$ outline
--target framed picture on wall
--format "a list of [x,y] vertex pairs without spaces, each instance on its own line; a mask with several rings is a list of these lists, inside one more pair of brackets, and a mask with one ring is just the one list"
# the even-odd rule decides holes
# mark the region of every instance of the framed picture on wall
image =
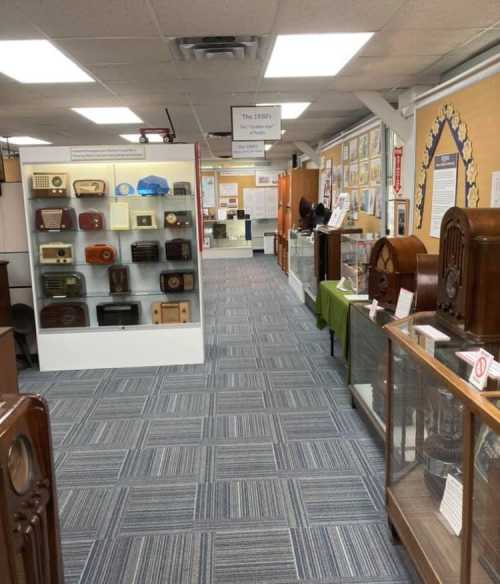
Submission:
[[349,161],[353,161],[357,160],[358,156],[358,142],[357,138],[355,138],[349,141]]
[[358,146],[358,154],[359,160],[364,160],[368,159],[369,155],[369,134],[367,133],[368,134],[364,134],[359,137]]
[[368,189],[364,189],[360,191],[360,210],[364,212],[364,213],[368,213],[369,212],[370,200],[370,190]]
[[382,215],[382,197],[381,188],[377,187],[373,189],[374,195],[374,214],[376,218],[381,219]]
[[350,169],[349,165],[345,165],[343,168],[343,187],[344,189],[349,187],[349,173]]
[[369,154],[371,158],[374,157],[380,156],[381,152],[381,127],[374,129],[370,131],[369,136]]
[[409,223],[409,200],[402,198],[392,198],[388,200],[387,211],[387,224],[390,236],[403,236],[408,235]]
[[369,183],[369,165],[368,161],[364,161],[366,162],[360,162],[359,165],[359,186],[367,186]]
[[355,188],[358,186],[359,182],[359,167],[357,162],[353,163],[351,163],[349,173],[349,183],[351,187]]
[[369,161],[370,162],[369,182],[371,186],[375,186],[381,183],[381,158],[376,158]]
[[348,142],[346,142],[342,144],[342,159],[344,162],[348,162],[349,160],[349,146]]

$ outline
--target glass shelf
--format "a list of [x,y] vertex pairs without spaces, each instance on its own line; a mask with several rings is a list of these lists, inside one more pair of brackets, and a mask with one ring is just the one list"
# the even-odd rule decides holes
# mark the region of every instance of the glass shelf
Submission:
[[148,291],[133,291],[126,293],[112,293],[103,291],[91,292],[87,292],[84,296],[76,297],[49,297],[41,296],[37,298],[42,301],[63,301],[82,300],[86,298],[116,298],[133,297],[156,296],[160,296],[166,298],[170,298],[177,295],[186,297],[197,293],[194,291],[164,292],[160,290],[150,290]]

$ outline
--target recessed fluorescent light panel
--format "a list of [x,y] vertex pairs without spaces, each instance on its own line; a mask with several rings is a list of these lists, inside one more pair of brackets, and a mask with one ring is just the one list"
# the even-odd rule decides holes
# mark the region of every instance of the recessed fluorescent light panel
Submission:
[[266,78],[319,77],[336,75],[373,36],[372,32],[361,33],[339,33],[278,35],[265,74]]
[[88,74],[47,40],[19,40],[15,41],[0,41],[0,72],[22,83],[77,83],[96,82]]
[[[120,137],[130,142],[135,143],[139,143],[140,134],[121,134]],[[155,134],[148,134],[147,137],[149,142],[152,143],[163,143],[163,138],[161,135]]]
[[72,108],[72,110],[76,112],[97,124],[123,124],[142,123],[142,120],[132,111],[127,107],[91,107],[87,108]]
[[47,145],[52,143],[50,142],[28,136],[13,136],[11,137],[0,137],[0,141],[4,142],[8,142],[11,144],[20,146],[31,145]]
[[281,105],[281,119],[297,119],[309,106],[311,102],[289,102],[285,103],[260,103],[256,106],[266,106]]
[[272,148],[273,144],[266,144],[265,147],[265,151],[269,151]]

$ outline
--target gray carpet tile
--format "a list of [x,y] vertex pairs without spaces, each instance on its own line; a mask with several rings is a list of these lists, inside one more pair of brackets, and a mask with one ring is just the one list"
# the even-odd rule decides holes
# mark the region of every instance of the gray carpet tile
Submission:
[[328,330],[317,330],[314,315],[296,299],[274,257],[258,256],[248,260],[215,260],[204,263],[204,289],[206,325],[204,364],[138,368],[52,372],[24,371],[20,377],[21,391],[43,393],[50,406],[66,580],[70,584],[411,584],[415,580],[405,553],[392,545],[385,521],[383,483],[383,451],[368,433],[357,411],[351,409],[350,395],[345,385],[346,367],[340,357],[331,358]]

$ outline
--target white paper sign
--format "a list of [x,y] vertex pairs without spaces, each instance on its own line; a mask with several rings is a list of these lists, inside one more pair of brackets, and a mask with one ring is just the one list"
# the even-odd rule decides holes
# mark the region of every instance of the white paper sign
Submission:
[[500,207],[500,171],[492,172],[491,200],[491,207],[496,207],[496,208]]
[[232,116],[232,135],[233,141],[276,140],[281,140],[281,105],[273,106],[260,106],[248,107],[234,106],[231,108]]
[[445,518],[455,534],[459,536],[462,529],[462,515],[463,493],[463,484],[449,473],[447,476],[444,494],[440,506],[440,512]]
[[490,366],[494,360],[494,356],[483,349],[480,348],[473,363],[471,373],[468,381],[479,390],[483,390],[487,382]]
[[395,318],[400,319],[405,318],[409,316],[412,307],[414,294],[411,292],[401,287],[396,308],[395,313]]
[[421,334],[435,341],[440,342],[446,342],[452,339],[447,335],[441,331],[430,325],[415,325],[414,329]]
[[343,291],[346,289],[344,287],[346,279],[345,277],[341,277],[340,281],[337,284],[336,288]]
[[378,306],[378,301],[377,299],[373,299],[372,303],[371,303],[369,311],[369,315],[370,319],[374,319],[376,315]]
[[238,195],[238,183],[219,183],[219,197],[237,197]]
[[71,161],[120,160],[140,160],[145,158],[145,148],[141,145],[136,145],[122,146],[119,145],[115,146],[93,146],[71,147]]
[[201,183],[203,202],[203,208],[214,208],[216,205],[216,198],[215,179],[215,175],[206,175],[202,176]]
[[[472,366],[476,360],[478,353],[477,349],[470,351],[456,352],[457,356]],[[495,380],[500,380],[500,363],[496,360],[491,362],[488,371],[488,377],[489,377]]]
[[220,220],[226,220],[227,218],[227,209],[223,208],[219,208],[218,210],[217,208],[217,219]]
[[255,174],[256,186],[259,187],[269,187],[278,185],[279,171],[267,170],[263,170],[257,169]]
[[458,153],[436,156],[435,160],[432,190],[432,205],[430,229],[430,236],[440,238],[441,221],[444,215],[449,208],[455,205],[456,199],[457,172],[458,160]]
[[355,302],[365,301],[366,302],[369,298],[368,294],[348,294],[344,296],[348,301]]
[[232,141],[232,157],[236,159],[257,158],[265,158],[265,145],[264,141]]

